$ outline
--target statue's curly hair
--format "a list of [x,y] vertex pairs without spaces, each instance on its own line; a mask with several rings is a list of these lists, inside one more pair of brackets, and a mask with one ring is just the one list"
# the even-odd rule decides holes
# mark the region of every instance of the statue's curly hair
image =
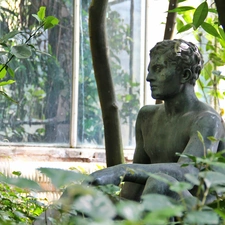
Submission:
[[190,42],[180,39],[175,39],[173,40],[165,40],[161,42],[158,42],[150,51],[150,58],[155,55],[165,55],[165,53],[168,58],[167,63],[174,63],[178,72],[182,72],[186,69],[190,69],[192,72],[192,78],[189,82],[193,85],[195,85],[196,81],[198,78],[204,63],[202,55],[197,46]]

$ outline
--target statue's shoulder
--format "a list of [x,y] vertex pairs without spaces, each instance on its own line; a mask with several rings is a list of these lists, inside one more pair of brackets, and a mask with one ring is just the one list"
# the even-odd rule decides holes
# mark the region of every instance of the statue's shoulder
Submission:
[[198,107],[197,105],[193,113],[196,116],[193,116],[194,123],[195,121],[196,123],[194,124],[200,124],[203,126],[207,125],[208,126],[216,127],[217,126],[222,128],[223,126],[224,128],[224,122],[220,114],[214,109],[209,105],[205,103],[201,102],[199,102]]
[[196,115],[207,116],[211,116],[211,115],[215,116],[219,119],[221,119],[221,117],[218,112],[214,109],[208,104],[201,102],[199,102],[199,106],[196,107]]
[[146,119],[148,120],[153,118],[155,114],[156,115],[162,108],[162,105],[161,104],[157,104],[155,105],[146,105],[142,107],[139,111],[137,119],[140,120],[145,121]]
[[162,108],[162,104],[158,104],[154,105],[146,105],[141,108],[139,112],[139,113],[143,114],[154,113],[161,109]]

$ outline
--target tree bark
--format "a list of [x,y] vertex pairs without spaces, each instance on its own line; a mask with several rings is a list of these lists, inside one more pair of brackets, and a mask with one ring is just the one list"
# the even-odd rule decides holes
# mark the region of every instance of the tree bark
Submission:
[[105,140],[106,156],[106,162],[108,167],[113,165],[120,164],[124,162],[123,150],[121,134],[119,116],[118,110],[112,78],[107,51],[107,47],[105,27],[105,23],[106,11],[108,3],[108,0],[92,0],[89,10],[89,30],[91,51],[92,55],[93,65],[97,86],[101,107],[103,119]]
[[[172,39],[173,34],[175,25],[176,17],[176,13],[170,12],[168,12],[167,17],[166,25],[164,35],[164,40],[167,40]],[[171,10],[176,8],[177,6],[177,0],[170,0],[168,10]]]
[[223,29],[225,33],[225,1],[223,0],[215,0],[216,6],[218,13],[219,21],[223,28]]

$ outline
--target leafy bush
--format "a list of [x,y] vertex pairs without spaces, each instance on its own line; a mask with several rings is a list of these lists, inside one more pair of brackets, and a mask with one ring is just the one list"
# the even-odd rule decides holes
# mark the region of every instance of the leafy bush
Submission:
[[[0,224],[3,225],[26,224],[32,224],[36,217],[40,215],[46,208],[44,204],[38,201],[35,197],[31,196],[28,190],[14,186],[12,186],[4,182],[3,182],[1,183],[0,184]],[[0,180],[4,180],[4,175],[2,175]],[[17,181],[24,181],[24,179],[20,179],[20,180],[15,179]],[[13,179],[8,179],[8,181],[13,180],[15,180]]]
[[[225,203],[224,199],[225,187],[225,159],[223,155],[225,151],[217,153],[213,153],[208,151],[205,157],[201,158],[190,155],[184,155],[192,160],[192,164],[200,170],[198,179],[191,174],[186,175],[187,182],[170,183],[164,179],[170,186],[171,190],[177,192],[181,197],[181,201],[178,202],[166,196],[155,194],[144,195],[141,203],[120,199],[119,194],[120,188],[112,185],[101,186],[97,187],[90,186],[91,177],[85,174],[73,171],[67,171],[59,169],[45,168],[38,169],[51,179],[52,183],[56,188],[65,190],[59,201],[48,207],[48,210],[39,217],[34,224],[46,224],[46,220],[55,225],[66,225],[70,224],[89,225],[101,224],[118,225],[145,225],[150,224],[155,225],[160,224],[213,224],[217,225],[221,224],[225,224]],[[16,184],[20,186],[26,181],[26,185],[28,189],[38,189],[34,182],[21,178],[7,178],[2,176],[1,181],[5,184],[1,184],[0,194],[1,198],[0,212],[1,224],[32,224],[34,218],[47,208],[36,199],[29,196],[28,192],[23,189],[12,187],[5,183]],[[182,196],[182,192],[191,188],[190,183],[195,185],[197,189],[197,193],[196,197],[186,197]],[[158,177],[153,174],[148,174],[151,176]],[[162,177],[157,178],[162,181]]]

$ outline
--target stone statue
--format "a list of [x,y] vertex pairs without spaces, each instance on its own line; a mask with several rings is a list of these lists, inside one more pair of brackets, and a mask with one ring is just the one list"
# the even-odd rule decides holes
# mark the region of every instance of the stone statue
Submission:
[[[147,80],[150,84],[151,93],[153,98],[163,100],[165,104],[151,105],[147,105],[141,108],[138,114],[136,124],[136,146],[133,160],[133,164],[121,164],[98,171],[91,174],[94,178],[93,185],[113,184],[118,185],[122,177],[125,182],[122,191],[122,197],[132,200],[140,201],[140,196],[149,193],[156,193],[163,194],[178,199],[180,198],[176,193],[171,191],[167,185],[149,176],[146,172],[156,173],[170,181],[174,182],[186,180],[184,175],[187,173],[198,175],[198,171],[194,166],[181,167],[181,165],[190,161],[189,157],[179,156],[176,153],[190,154],[199,157],[204,156],[204,149],[202,144],[198,137],[198,130],[204,139],[206,149],[216,152],[225,149],[225,145],[222,141],[212,142],[206,138],[213,135],[217,140],[225,137],[224,125],[220,116],[213,108],[197,99],[194,90],[195,83],[198,78],[203,65],[203,58],[198,48],[193,44],[180,39],[174,40],[167,40],[157,43],[154,48],[150,50],[150,62],[148,68]],[[194,195],[194,190],[187,192],[183,192],[184,196]]]

